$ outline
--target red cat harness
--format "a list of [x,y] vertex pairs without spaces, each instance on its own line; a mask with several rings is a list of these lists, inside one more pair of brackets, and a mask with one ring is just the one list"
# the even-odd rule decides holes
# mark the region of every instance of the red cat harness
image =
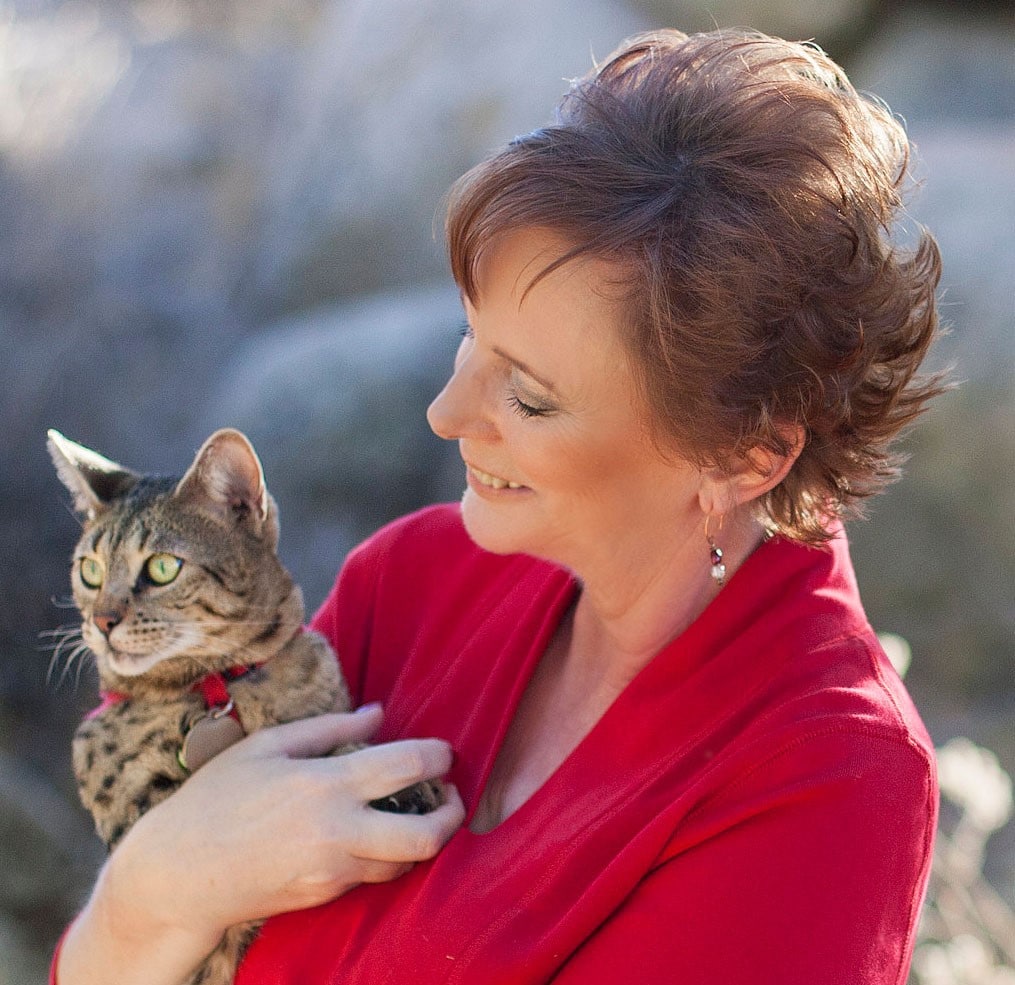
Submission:
[[[209,673],[196,682],[189,690],[202,696],[208,714],[195,721],[184,733],[176,759],[184,770],[190,773],[246,734],[243,725],[228,689],[228,683],[243,677],[262,665],[261,664],[234,666],[219,672]],[[87,715],[87,719],[93,719],[116,705],[128,702],[132,696],[116,690],[100,692],[101,704]]]
[[259,664],[244,666],[235,666],[220,672],[214,672],[207,675],[193,685],[192,690],[200,693],[209,712],[218,712],[219,715],[228,714],[241,724],[240,719],[228,690],[227,681],[232,681],[244,676],[260,666]]
[[[229,713],[238,723],[240,720],[228,690],[227,683],[242,677],[261,666],[261,664],[236,665],[219,672],[213,672],[198,680],[191,688],[191,692],[200,693],[204,699],[206,708],[210,712],[217,711],[221,714]],[[111,690],[100,692],[100,704],[85,716],[89,720],[97,717],[115,705],[129,701],[132,695],[119,691]]]

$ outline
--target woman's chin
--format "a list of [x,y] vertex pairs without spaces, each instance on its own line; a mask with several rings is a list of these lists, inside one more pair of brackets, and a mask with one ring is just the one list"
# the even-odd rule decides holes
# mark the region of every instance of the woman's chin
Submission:
[[528,553],[528,538],[524,538],[520,529],[519,517],[510,515],[517,503],[492,503],[488,497],[482,496],[471,488],[466,488],[461,501],[461,513],[464,527],[472,540],[483,549],[496,554]]

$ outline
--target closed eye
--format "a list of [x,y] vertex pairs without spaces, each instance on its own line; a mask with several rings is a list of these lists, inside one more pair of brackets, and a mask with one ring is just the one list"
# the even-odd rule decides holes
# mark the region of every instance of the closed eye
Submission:
[[512,408],[521,416],[525,418],[542,417],[553,413],[553,408],[535,406],[524,401],[515,393],[508,394],[508,401]]

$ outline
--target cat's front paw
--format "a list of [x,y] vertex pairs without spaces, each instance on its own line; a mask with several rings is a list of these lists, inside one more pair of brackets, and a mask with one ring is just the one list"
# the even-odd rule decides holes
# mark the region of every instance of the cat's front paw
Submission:
[[383,798],[371,802],[369,806],[382,811],[403,814],[427,814],[443,804],[445,800],[443,789],[438,781],[423,781]]

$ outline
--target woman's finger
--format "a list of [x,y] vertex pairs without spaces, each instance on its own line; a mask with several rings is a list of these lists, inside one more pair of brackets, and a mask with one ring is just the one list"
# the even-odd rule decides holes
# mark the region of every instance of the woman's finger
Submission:
[[328,713],[260,730],[254,733],[245,740],[249,747],[258,749],[260,753],[273,753],[296,759],[327,756],[336,748],[344,745],[368,741],[380,726],[383,715],[380,705],[369,705],[353,713]]
[[446,800],[440,807],[425,815],[403,815],[373,810],[367,806],[359,819],[352,847],[354,854],[361,860],[399,863],[424,861],[434,857],[462,825],[466,812],[457,789],[453,785],[445,784]]
[[367,859],[360,859],[361,870],[359,874],[360,882],[365,883],[378,883],[390,881],[412,870],[414,862],[384,862]]
[[[345,777],[349,788],[365,801],[377,800],[420,782],[441,777],[448,772],[453,764],[453,753],[449,744],[440,739],[410,739],[366,747],[337,757],[331,768]],[[329,764],[325,763],[319,767],[323,770],[329,769]]]

